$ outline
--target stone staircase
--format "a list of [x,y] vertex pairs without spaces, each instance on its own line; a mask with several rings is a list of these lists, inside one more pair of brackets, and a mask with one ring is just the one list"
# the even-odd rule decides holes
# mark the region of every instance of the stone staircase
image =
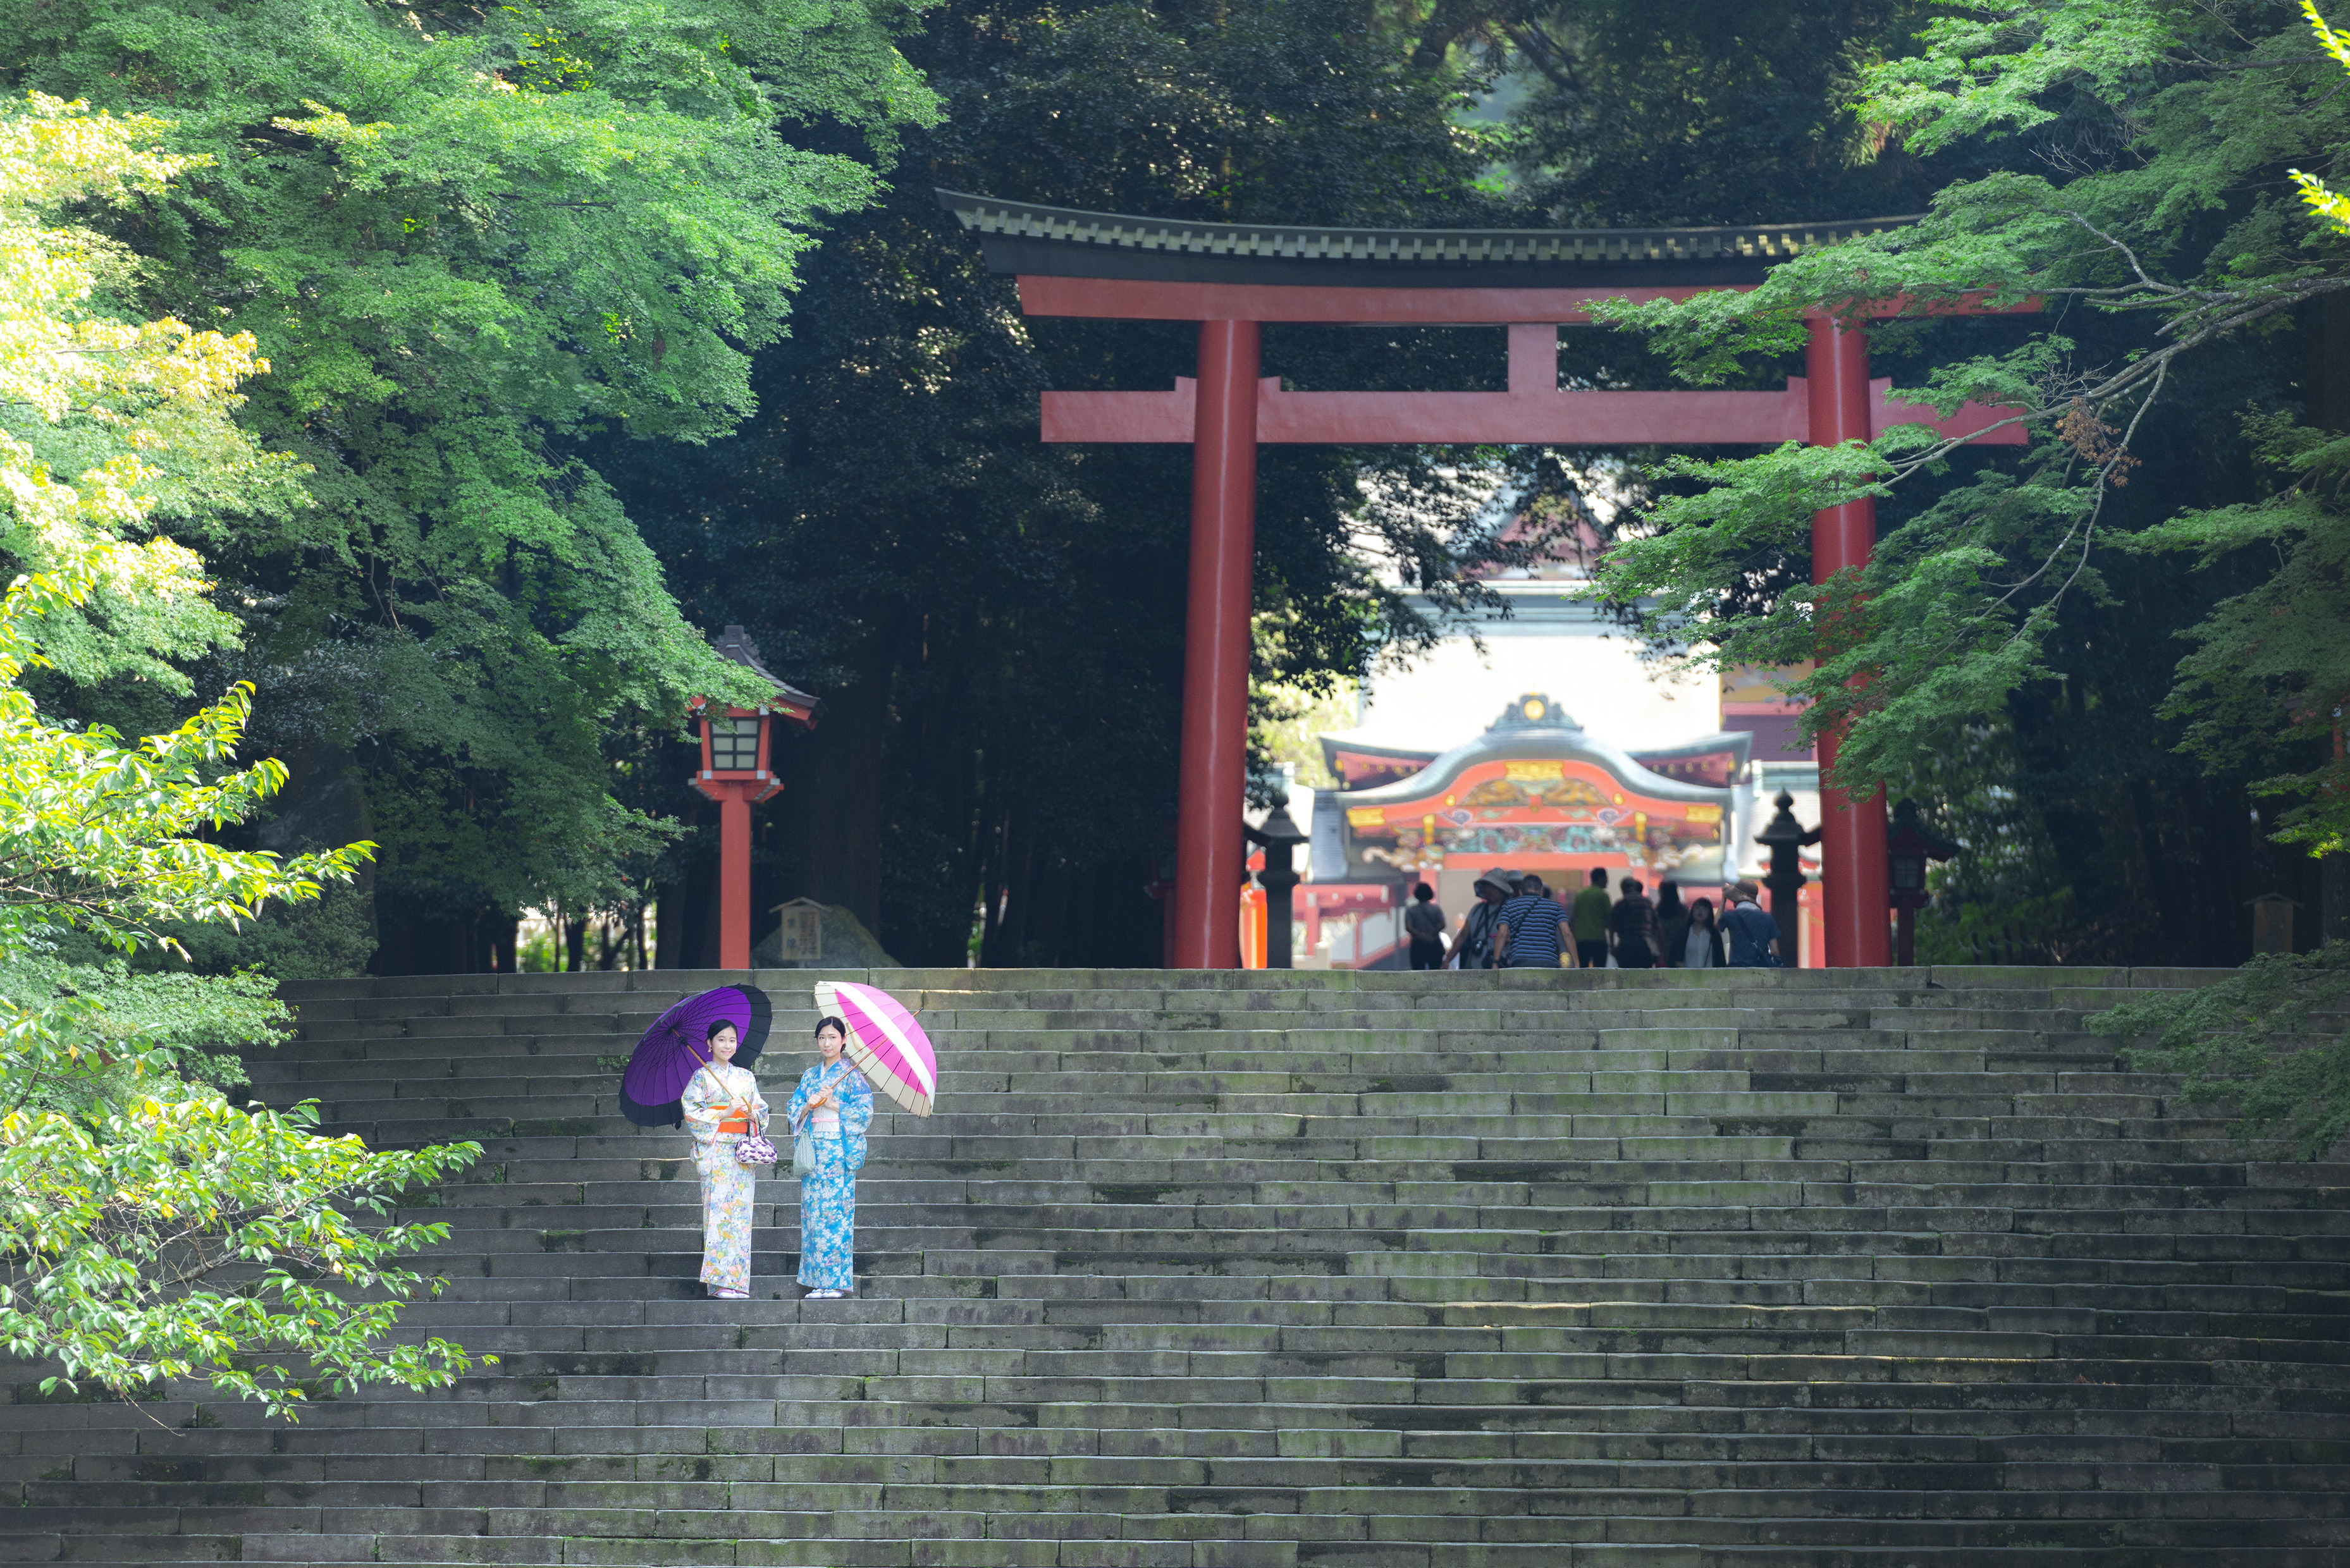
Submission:
[[[432,1261],[450,1286],[403,1321],[501,1359],[452,1391],[325,1402],[290,1428],[233,1403],[39,1403],[27,1373],[0,1429],[0,1560],[1091,1568],[1773,1568],[2350,1564],[2350,1167],[2260,1165],[2080,1027],[2084,1012],[2189,973],[1913,969],[1909,971],[1450,974],[878,971],[932,1031],[944,1073],[938,1116],[879,1116],[860,1196],[859,1300],[797,1301],[795,1184],[767,1184],[751,1303],[702,1297],[696,1182],[681,1133],[631,1129],[613,1111],[617,1061],[666,1002],[725,976],[673,972],[360,981],[301,985],[302,1037],[255,1065],[260,1098],[320,1098],[331,1126],[388,1145],[479,1137],[483,1160],[435,1201],[455,1233]],[[770,1096],[803,1065],[807,974],[775,972]]]

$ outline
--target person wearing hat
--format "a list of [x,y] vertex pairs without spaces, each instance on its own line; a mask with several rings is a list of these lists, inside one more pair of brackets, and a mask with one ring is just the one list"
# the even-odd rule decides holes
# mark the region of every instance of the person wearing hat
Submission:
[[1479,902],[1469,911],[1451,945],[1449,955],[1460,970],[1480,970],[1494,967],[1493,937],[1501,906],[1516,891],[1517,873],[1497,868],[1481,873],[1472,887]]

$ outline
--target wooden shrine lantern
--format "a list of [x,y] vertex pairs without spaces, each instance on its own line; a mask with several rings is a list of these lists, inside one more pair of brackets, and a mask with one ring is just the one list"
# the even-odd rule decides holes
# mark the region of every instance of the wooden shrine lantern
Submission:
[[783,790],[773,760],[773,723],[778,720],[812,730],[820,706],[817,700],[775,677],[760,663],[756,646],[738,624],[725,628],[715,648],[720,656],[757,674],[773,689],[774,696],[755,708],[724,707],[707,698],[693,698],[688,710],[700,722],[701,766],[691,787],[719,805],[721,815],[719,965],[730,971],[750,968],[751,874],[750,869],[750,809]]

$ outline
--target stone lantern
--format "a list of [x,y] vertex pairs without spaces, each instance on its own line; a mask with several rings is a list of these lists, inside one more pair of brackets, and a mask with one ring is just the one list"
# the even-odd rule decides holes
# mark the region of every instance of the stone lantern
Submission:
[[1816,844],[1823,835],[1820,826],[1804,830],[1793,815],[1794,795],[1783,790],[1775,798],[1776,813],[1756,840],[1770,851],[1771,867],[1763,881],[1771,895],[1770,913],[1778,929],[1783,962],[1789,968],[1801,966],[1799,899],[1801,889],[1807,880],[1800,867],[1800,849]]
[[741,626],[728,626],[714,648],[720,656],[754,672],[772,687],[774,697],[754,708],[723,706],[708,698],[693,698],[688,711],[700,722],[701,766],[690,784],[697,792],[719,805],[721,821],[719,964],[725,970],[749,969],[751,946],[750,809],[783,790],[773,760],[773,728],[776,720],[811,730],[819,708],[817,700],[776,678],[759,662],[758,649]]
[[1928,902],[1927,868],[1929,861],[1945,862],[1953,857],[1960,846],[1929,832],[1920,820],[1916,802],[1905,799],[1897,804],[1887,836],[1890,901],[1897,914],[1896,963],[1903,968],[1915,964],[1915,913]]
[[1294,967],[1292,950],[1294,891],[1303,878],[1294,867],[1294,853],[1297,846],[1306,843],[1308,836],[1296,826],[1289,813],[1286,794],[1278,799],[1260,828],[1247,830],[1247,837],[1263,846],[1265,865],[1255,879],[1266,893],[1266,968],[1287,969]]

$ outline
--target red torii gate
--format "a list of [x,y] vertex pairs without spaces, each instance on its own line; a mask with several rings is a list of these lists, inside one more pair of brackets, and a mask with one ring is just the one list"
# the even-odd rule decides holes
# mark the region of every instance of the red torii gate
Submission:
[[[1193,223],[1051,208],[939,190],[939,200],[982,240],[990,271],[1016,275],[1024,315],[1200,322],[1199,374],[1163,392],[1044,392],[1045,441],[1191,442],[1194,459],[1172,963],[1184,969],[1239,967],[1234,892],[1242,882],[1256,454],[1260,442],[1647,444],[1840,444],[1898,423],[1926,423],[1953,437],[1982,432],[2011,412],[1970,405],[1950,417],[1889,400],[1889,380],[1870,381],[1865,330],[1822,317],[1810,320],[1805,375],[1780,392],[1561,390],[1557,385],[1557,327],[1586,321],[1596,300],[1681,298],[1711,289],[1752,287],[1771,263],[1844,238],[1904,225],[1908,218],[1702,229],[1560,231],[1383,231]],[[1507,327],[1508,390],[1498,393],[1288,392],[1259,371],[1264,322]],[[1859,803],[1822,788],[1825,958],[1832,968],[1891,963],[1886,807],[1881,793]],[[1813,556],[1815,582],[1870,559],[1875,504],[1865,498],[1815,514]],[[2022,443],[2020,426],[1986,432],[1986,442]],[[1834,766],[1835,737],[1821,736],[1822,768]]]

